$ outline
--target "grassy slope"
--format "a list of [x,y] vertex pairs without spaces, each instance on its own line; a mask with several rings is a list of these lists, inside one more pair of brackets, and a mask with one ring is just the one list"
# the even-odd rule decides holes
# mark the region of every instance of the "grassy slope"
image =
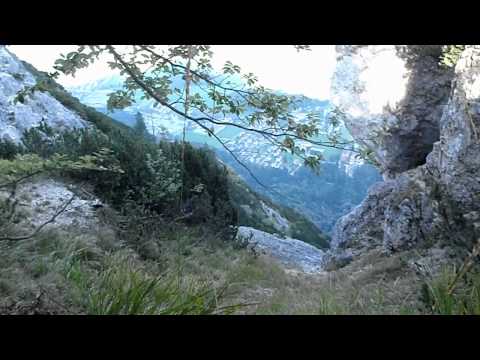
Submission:
[[467,287],[463,293],[460,288],[457,296],[447,296],[444,291],[448,283],[441,277],[429,283],[437,305],[430,311],[420,300],[422,277],[406,267],[403,255],[387,256],[373,252],[339,270],[317,275],[308,275],[286,271],[269,258],[252,256],[246,249],[236,249],[230,244],[210,239],[198,244],[195,229],[186,229],[172,233],[158,241],[163,251],[154,258],[144,260],[127,244],[119,242],[107,225],[80,233],[74,229],[49,230],[28,241],[0,243],[0,314],[211,314],[232,311],[237,314],[418,314],[426,313],[457,314],[465,312],[464,305],[468,305],[468,313],[480,314],[480,276],[474,277],[475,287]]

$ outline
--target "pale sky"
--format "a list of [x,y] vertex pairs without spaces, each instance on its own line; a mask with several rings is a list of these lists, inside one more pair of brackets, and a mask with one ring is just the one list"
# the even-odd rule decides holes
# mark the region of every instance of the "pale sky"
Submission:
[[[335,53],[333,45],[318,45],[312,46],[312,51],[305,51],[297,52],[292,45],[215,45],[211,47],[214,53],[211,64],[219,71],[227,60],[241,67],[242,72],[251,72],[258,76],[260,84],[272,89],[284,91],[293,94],[302,94],[312,98],[325,99],[329,97],[330,80],[335,66]],[[20,58],[34,65],[37,69],[48,72],[53,71],[52,66],[61,53],[66,53],[76,49],[76,45],[12,45],[7,47]],[[97,62],[88,68],[78,72],[75,78],[63,76],[58,80],[62,85],[67,86],[77,85],[108,76],[113,73],[105,62]]]

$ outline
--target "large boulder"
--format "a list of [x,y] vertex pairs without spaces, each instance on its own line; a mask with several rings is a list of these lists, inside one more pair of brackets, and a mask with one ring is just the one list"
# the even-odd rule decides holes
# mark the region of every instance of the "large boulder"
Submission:
[[317,273],[322,271],[323,257],[325,253],[321,250],[311,245],[299,240],[287,237],[282,237],[252,228],[241,226],[238,230],[238,239],[247,241],[249,246],[261,251],[266,254],[279,261],[285,266],[299,269],[306,273]]
[[[14,236],[22,236],[29,235],[37,229],[45,224],[44,230],[53,229],[68,231],[72,229],[81,232],[86,233],[100,226],[97,209],[102,208],[107,205],[102,204],[100,200],[77,184],[51,178],[41,177],[28,182],[18,185],[15,192],[17,199],[21,199],[17,207],[17,211],[22,214],[20,221],[17,225],[18,233]],[[10,192],[5,190],[0,190],[0,199],[10,196]],[[55,217],[54,221],[50,222],[49,221]]]

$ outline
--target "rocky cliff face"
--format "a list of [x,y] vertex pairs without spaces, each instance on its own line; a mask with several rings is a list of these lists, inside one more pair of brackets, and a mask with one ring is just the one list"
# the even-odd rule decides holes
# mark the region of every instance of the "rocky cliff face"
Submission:
[[337,258],[353,257],[368,249],[382,247],[385,252],[399,251],[415,247],[451,247],[456,245],[468,249],[479,236],[480,198],[480,46],[467,46],[454,70],[438,66],[441,46],[338,46],[338,65],[332,87],[333,101],[345,113],[347,126],[355,139],[371,149],[381,168],[385,181],[372,187],[362,204],[338,221],[335,227],[332,245]]
[[5,46],[0,46],[0,138],[8,139],[16,143],[20,142],[23,132],[28,129],[37,126],[43,121],[50,126],[57,129],[80,128],[87,126],[87,122],[75,113],[66,108],[59,102],[47,93],[39,91],[34,92],[31,96],[26,96],[23,102],[19,101],[15,102],[18,93],[23,90],[36,84],[34,76],[26,69],[18,58],[7,50]]
[[346,114],[346,125],[355,139],[372,150],[376,159],[380,164],[385,178],[391,178],[400,173],[423,164],[427,155],[432,149],[433,143],[439,139],[439,123],[450,92],[453,71],[441,68],[438,64],[438,59],[441,52],[441,46],[337,46],[338,62],[332,85],[332,102]]

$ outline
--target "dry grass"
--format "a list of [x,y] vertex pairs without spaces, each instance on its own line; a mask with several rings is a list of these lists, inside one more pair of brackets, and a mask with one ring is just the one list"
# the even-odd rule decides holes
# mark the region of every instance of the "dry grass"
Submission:
[[[340,271],[311,275],[284,269],[276,261],[264,256],[256,257],[244,249],[235,249],[228,244],[206,241],[199,244],[188,231],[160,244],[161,254],[156,260],[143,260],[135,251],[118,242],[112,232],[104,229],[93,234],[68,235],[51,230],[29,241],[13,244],[2,244],[0,267],[0,311],[11,313],[85,313],[107,314],[118,313],[168,313],[167,304],[174,308],[182,304],[192,313],[214,313],[216,308],[241,304],[247,305],[236,309],[236,314],[376,314],[413,312],[408,296],[415,293],[411,278],[396,276],[403,271],[401,262],[394,258],[364,258],[362,263],[355,263]],[[162,279],[166,273],[178,279],[175,292]],[[188,307],[200,297],[203,307]],[[219,300],[215,296],[215,289],[226,289]],[[133,302],[123,303],[118,299],[131,299]],[[162,303],[155,303],[154,298],[162,299]],[[182,313],[182,308],[171,312]],[[182,298],[177,297],[179,293],[185,294]],[[369,267],[368,261],[376,264]]]
[[[28,241],[0,244],[0,313],[93,313],[97,314],[132,313],[216,313],[218,309],[235,310],[235,314],[310,314],[314,315],[345,314],[415,314],[423,312],[420,301],[422,279],[406,265],[406,260],[411,254],[389,256],[373,251],[340,270],[311,275],[286,269],[273,260],[265,256],[256,257],[246,249],[239,249],[211,238],[201,236],[193,228],[161,235],[155,244],[155,250],[146,258],[125,242],[120,242],[114,232],[107,227],[97,227],[86,233],[76,233],[73,228],[60,231],[51,229]],[[227,307],[239,304],[247,305],[233,309]],[[478,296],[478,289],[471,297]]]
[[418,313],[420,308],[419,299],[421,282],[417,275],[407,267],[401,256],[386,257],[378,253],[373,252],[339,271],[310,275],[285,269],[273,260],[265,256],[255,257],[245,250],[234,250],[228,246],[212,248],[197,247],[186,257],[177,252],[177,256],[173,262],[180,266],[185,274],[200,279],[207,278],[219,283],[228,283],[230,291],[228,301],[232,303],[245,303],[253,305],[241,309],[238,314],[391,314],[407,314]]

